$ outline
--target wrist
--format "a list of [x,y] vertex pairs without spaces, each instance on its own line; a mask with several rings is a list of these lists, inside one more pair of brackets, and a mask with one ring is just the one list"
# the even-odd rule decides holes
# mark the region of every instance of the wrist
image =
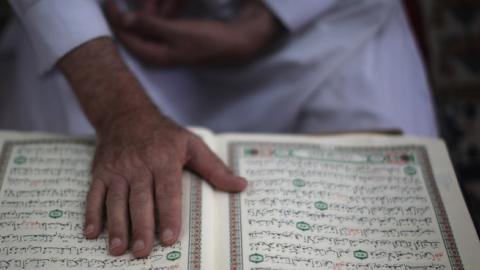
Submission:
[[109,114],[108,117],[104,117],[96,124],[95,128],[98,136],[102,137],[112,132],[117,132],[128,129],[129,130],[138,130],[142,129],[136,125],[149,126],[156,123],[154,122],[159,122],[159,116],[161,119],[161,114],[156,107],[150,104],[145,105],[147,106],[134,107],[134,106],[128,108],[118,109],[113,113]]
[[75,93],[84,112],[91,123],[99,133],[108,126],[108,123],[130,112],[148,108],[155,108],[143,90],[140,84],[124,63],[117,51],[116,46],[111,38],[99,38],[88,42],[68,54],[60,60],[59,65],[66,76]]

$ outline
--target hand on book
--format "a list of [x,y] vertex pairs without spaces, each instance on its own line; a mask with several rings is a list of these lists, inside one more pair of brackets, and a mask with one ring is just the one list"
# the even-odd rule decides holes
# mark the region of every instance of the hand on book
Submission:
[[[246,180],[234,175],[214,153],[195,135],[164,117],[155,109],[144,109],[128,113],[116,118],[98,132],[99,140],[93,166],[93,179],[87,200],[85,231],[87,238],[96,238],[101,232],[104,226],[103,218],[106,211],[110,253],[114,255],[121,255],[130,247],[135,257],[145,257],[151,252],[155,237],[155,228],[158,228],[160,240],[163,245],[173,245],[179,236],[181,225],[182,196],[181,179],[184,166],[206,179],[214,186],[222,190],[236,192],[243,190],[246,186]],[[159,224],[155,224],[155,211],[157,212]]]
[[224,22],[209,20],[197,20],[170,18],[142,10],[134,13],[121,14],[112,0],[106,2],[105,12],[113,30],[116,36],[131,53],[145,63],[157,66],[233,64],[245,62],[262,53],[283,30],[281,24],[277,21],[268,8],[259,1],[247,1],[242,10],[232,22]]

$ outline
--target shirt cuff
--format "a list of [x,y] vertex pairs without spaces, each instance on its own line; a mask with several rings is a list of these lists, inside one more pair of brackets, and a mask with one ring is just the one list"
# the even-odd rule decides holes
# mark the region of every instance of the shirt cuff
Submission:
[[305,27],[309,24],[319,16],[330,8],[338,2],[337,0],[304,0],[300,1],[296,0],[263,0],[264,2],[277,17],[284,25],[289,31],[293,32],[298,31]]
[[72,50],[88,41],[101,36],[111,36],[111,32],[106,21],[99,4],[96,0],[41,0],[30,6],[23,12],[17,8],[17,12],[32,42],[37,58],[37,69],[40,74],[44,74],[54,67],[58,60]]

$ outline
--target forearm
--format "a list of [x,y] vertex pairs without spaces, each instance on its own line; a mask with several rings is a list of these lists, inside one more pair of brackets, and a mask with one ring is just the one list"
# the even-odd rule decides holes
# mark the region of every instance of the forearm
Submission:
[[125,114],[140,110],[156,109],[153,105],[134,76],[122,60],[112,39],[107,37],[102,37],[88,42],[75,49],[63,57],[58,63],[60,68],[67,78],[75,93],[84,112],[91,123],[98,132],[105,128],[111,121]]

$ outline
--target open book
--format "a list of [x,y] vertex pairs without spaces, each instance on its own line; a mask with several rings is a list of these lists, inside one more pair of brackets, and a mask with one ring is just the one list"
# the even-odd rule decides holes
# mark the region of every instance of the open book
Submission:
[[105,233],[98,240],[85,240],[82,233],[84,207],[90,179],[89,169],[95,145],[93,138],[72,138],[41,134],[0,132],[0,269],[186,269],[190,270],[261,269],[281,270],[294,269],[370,270],[383,269],[397,270],[480,269],[480,244],[462,196],[444,145],[441,141],[377,135],[347,135],[324,137],[313,137],[266,135],[215,135],[205,130],[196,129],[196,133],[238,174],[248,178],[249,184],[247,190],[239,194],[229,194],[217,191],[193,174],[185,172],[183,182],[183,227],[180,240],[172,247],[156,245],[150,257],[136,260],[129,254],[119,257],[108,256]]

